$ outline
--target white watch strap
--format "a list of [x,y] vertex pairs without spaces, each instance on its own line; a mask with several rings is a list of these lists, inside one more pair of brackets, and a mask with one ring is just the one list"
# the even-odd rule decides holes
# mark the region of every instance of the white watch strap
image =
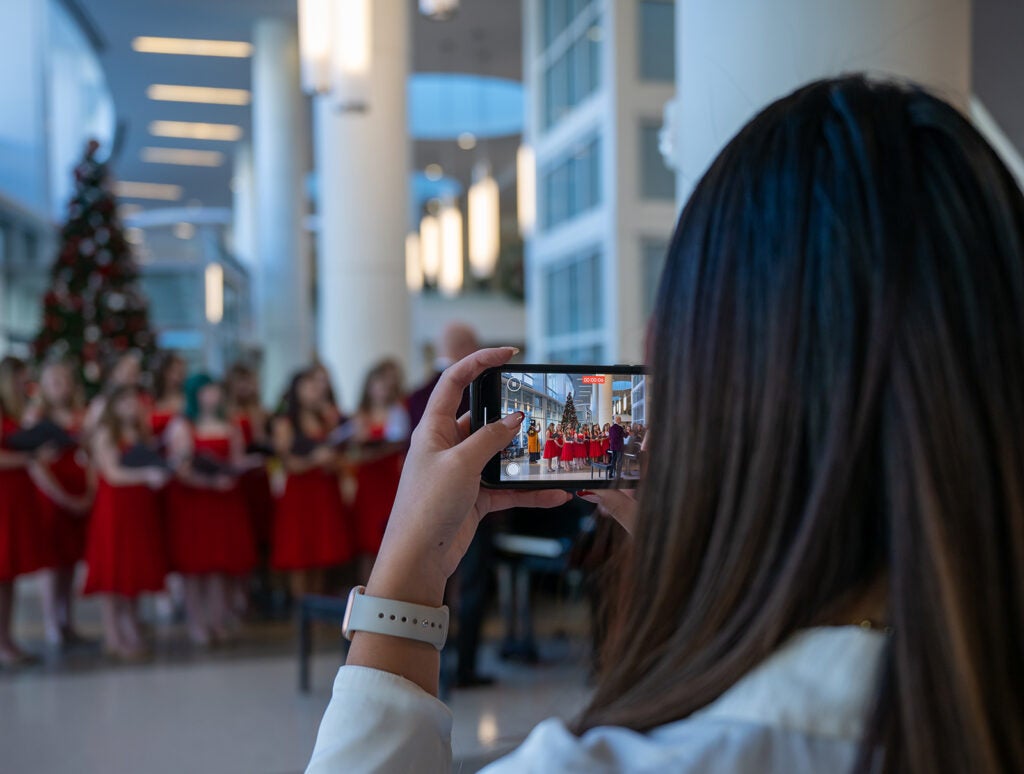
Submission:
[[354,632],[360,631],[411,639],[431,644],[438,650],[442,649],[446,641],[449,624],[449,610],[447,606],[437,608],[365,595],[365,586],[356,586],[350,592],[343,623],[343,635],[351,641]]

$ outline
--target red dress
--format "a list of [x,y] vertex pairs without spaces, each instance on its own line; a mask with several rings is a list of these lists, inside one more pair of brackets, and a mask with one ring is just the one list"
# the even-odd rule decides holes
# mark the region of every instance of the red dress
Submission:
[[602,444],[598,435],[591,438],[589,445],[589,457],[596,460],[603,456]]
[[574,443],[569,435],[563,437],[563,444],[560,456],[561,460],[568,462],[574,460]]
[[100,477],[91,517],[85,553],[88,570],[83,594],[102,593],[134,597],[144,592],[157,592],[163,589],[167,566],[162,527],[160,493],[145,485],[113,486]]
[[[37,495],[40,521],[47,541],[51,546],[50,567],[71,567],[84,557],[89,520],[88,515],[67,510],[53,501],[38,488]],[[74,497],[80,497],[88,491],[88,475],[82,450],[77,444],[64,450],[48,469],[50,473],[64,491]],[[79,428],[73,427],[69,431],[74,438]]]
[[556,434],[550,434],[546,440],[543,452],[543,459],[556,459],[560,456],[558,447],[555,441]]
[[585,438],[582,434],[577,434],[575,438],[574,447],[574,459],[585,459],[587,455],[588,444]]
[[[37,493],[26,468],[0,469],[0,583],[8,583],[20,575],[29,573],[50,565],[52,561],[52,552],[39,519]],[[6,438],[19,429],[18,423],[4,416],[0,429],[0,448],[8,449]]]
[[339,480],[334,473],[317,467],[298,474],[288,473],[284,491],[276,503],[273,525],[271,567],[280,570],[300,570],[328,567],[345,563],[354,557],[355,545],[351,516],[342,499]]
[[158,439],[162,437],[171,421],[175,417],[175,413],[171,411],[163,411],[154,408],[149,415],[151,431],[154,437]]
[[[236,575],[248,573],[256,566],[257,560],[254,536],[243,493],[238,482],[225,491],[194,487],[179,481],[172,481],[167,490],[166,513],[168,550],[171,569],[182,574],[201,574],[222,573]],[[225,437],[199,437],[193,432],[193,451],[226,462],[230,459],[230,439]]]
[[[268,474],[265,465],[245,471],[239,482],[243,494],[257,544],[262,546],[268,544],[271,539],[273,518],[273,497]],[[235,423],[241,433],[246,447],[252,444],[254,436],[250,418],[243,414],[236,416]]]
[[[357,490],[353,507],[357,552],[374,555],[378,553],[398,489],[404,458],[403,452],[396,452],[376,460],[360,463],[356,469]],[[383,440],[385,428],[380,425],[371,427],[370,440]]]

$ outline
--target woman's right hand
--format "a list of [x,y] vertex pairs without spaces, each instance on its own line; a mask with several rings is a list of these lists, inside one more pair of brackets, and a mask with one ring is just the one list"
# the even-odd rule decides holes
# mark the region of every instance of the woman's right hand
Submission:
[[634,534],[637,521],[638,506],[635,490],[617,489],[610,488],[597,490],[580,490],[575,494],[585,501],[596,504],[600,515],[609,516],[619,523],[630,536]]
[[328,468],[333,465],[335,458],[334,450],[327,446],[318,446],[312,453],[310,458],[314,465],[324,468]]

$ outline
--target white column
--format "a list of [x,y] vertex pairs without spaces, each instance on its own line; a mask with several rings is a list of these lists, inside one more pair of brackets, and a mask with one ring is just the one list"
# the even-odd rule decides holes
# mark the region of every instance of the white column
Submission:
[[253,82],[253,153],[256,199],[256,304],[259,336],[264,348],[263,382],[264,398],[268,403],[278,398],[292,372],[311,363],[313,351],[310,264],[304,226],[306,199],[303,188],[308,152],[308,125],[302,116],[307,107],[300,88],[298,41],[295,25],[284,20],[267,18],[257,21],[254,32]]
[[679,168],[677,195],[683,202],[720,149],[760,108],[809,81],[853,71],[893,75],[923,83],[965,109],[970,91],[971,0],[808,0],[677,0],[676,33],[678,107],[675,144]]
[[596,386],[599,390],[599,401],[597,415],[597,421],[602,427],[606,424],[611,423],[613,419],[613,375],[606,375],[605,379],[605,383]]
[[250,279],[250,292],[249,305],[246,311],[246,324],[242,333],[247,344],[259,342],[257,330],[262,311],[256,305],[258,301],[259,264],[256,255],[258,241],[256,231],[257,224],[255,178],[253,168],[252,147],[249,142],[240,143],[235,154],[232,181],[232,205],[231,252],[248,271]]
[[406,83],[408,72],[410,22],[406,0],[376,0],[372,5],[373,48],[368,110],[364,112],[337,112],[328,97],[318,97],[315,109],[315,151],[318,187],[318,353],[340,387],[340,400],[346,408],[354,407],[366,371],[379,359],[392,356],[407,364],[410,350],[409,296],[405,286],[404,241],[408,225],[408,199],[409,141],[406,116]]

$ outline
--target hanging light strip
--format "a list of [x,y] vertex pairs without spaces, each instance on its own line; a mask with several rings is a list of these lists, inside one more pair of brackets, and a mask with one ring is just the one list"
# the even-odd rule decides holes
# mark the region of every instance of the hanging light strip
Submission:
[[421,15],[433,21],[445,21],[450,19],[457,13],[459,6],[459,0],[419,0],[419,7]]
[[469,245],[469,261],[473,276],[479,279],[486,279],[494,275],[497,265],[500,247],[500,198],[499,187],[486,165],[479,165],[474,173],[475,180],[468,193]]
[[420,235],[415,232],[411,232],[406,235],[405,246],[406,270],[406,282],[408,290],[413,293],[417,293],[422,290],[424,283],[424,274],[420,256]]
[[463,285],[463,264],[464,260],[463,247],[463,217],[456,201],[449,201],[443,205],[439,216],[441,236],[442,257],[438,283],[439,290],[447,297],[453,297],[459,294]]
[[372,22],[373,10],[372,0],[298,0],[300,51],[303,89],[309,94],[330,95],[339,109],[346,111],[360,111],[368,108],[373,42]]
[[522,236],[527,237],[533,233],[536,220],[536,162],[533,150],[530,146],[525,144],[518,147],[516,159],[517,175],[517,206],[519,229]]
[[428,214],[423,217],[420,223],[419,242],[419,258],[425,280],[435,284],[439,276],[441,264],[441,235],[439,219],[436,215]]

